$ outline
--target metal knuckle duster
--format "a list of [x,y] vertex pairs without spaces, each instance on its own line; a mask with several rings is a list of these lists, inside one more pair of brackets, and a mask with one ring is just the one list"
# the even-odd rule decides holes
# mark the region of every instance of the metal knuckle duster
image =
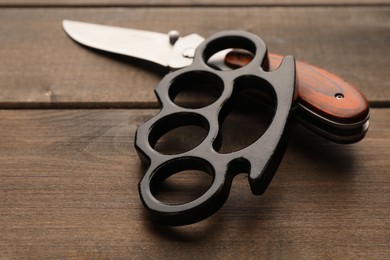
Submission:
[[[291,126],[295,103],[295,63],[293,57],[286,57],[279,68],[272,72],[265,72],[261,67],[267,56],[266,44],[257,36],[246,32],[236,31],[225,31],[216,34],[205,40],[196,50],[193,63],[189,66],[166,75],[156,88],[156,94],[162,106],[161,111],[137,130],[135,145],[140,156],[148,167],[146,172],[139,185],[139,191],[143,203],[156,221],[170,225],[181,225],[193,223],[202,220],[215,212],[223,205],[227,198],[233,177],[239,173],[247,173],[250,186],[253,194],[261,194],[265,191],[273,176],[283,155],[287,141],[287,135]],[[228,109],[231,100],[235,98],[236,89],[244,87],[249,83],[269,94],[275,101],[274,115],[272,121],[263,135],[250,145],[240,150],[225,154],[220,153],[215,149],[221,127],[221,120]],[[157,200],[153,195],[153,187],[176,172],[190,169],[203,171],[211,175],[213,180],[209,189],[197,199],[181,205],[170,205]],[[153,148],[158,139],[167,132],[175,128],[188,125],[199,126],[207,131],[206,135],[197,146],[178,154],[164,154],[157,151]],[[173,100],[182,85],[191,82],[197,84],[207,83],[220,91],[218,97],[211,103],[201,107],[189,108],[184,105],[176,104]],[[239,69],[227,71],[219,71],[209,66],[207,61],[213,54],[227,48],[241,48],[255,53],[254,58],[249,64]]]

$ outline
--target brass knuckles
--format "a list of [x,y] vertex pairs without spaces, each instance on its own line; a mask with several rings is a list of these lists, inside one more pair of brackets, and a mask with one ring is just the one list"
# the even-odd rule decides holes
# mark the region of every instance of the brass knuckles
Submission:
[[[189,224],[202,220],[217,211],[227,199],[234,176],[239,173],[248,173],[248,178],[251,189],[254,194],[261,194],[265,191],[278,167],[285,150],[287,142],[287,134],[292,125],[296,98],[295,91],[295,62],[292,56],[285,57],[279,68],[272,72],[266,72],[260,67],[267,55],[266,44],[257,36],[247,32],[237,31],[224,31],[215,34],[204,41],[196,50],[194,61],[190,66],[171,73],[165,76],[156,88],[156,94],[161,104],[162,108],[158,114],[137,129],[135,145],[140,157],[148,167],[147,171],[139,184],[139,191],[141,199],[144,205],[151,214],[152,219],[160,223],[168,225],[182,225]],[[219,154],[213,147],[215,140],[218,139],[221,121],[224,117],[230,102],[234,97],[234,90],[249,82],[257,84],[275,98],[275,114],[273,120],[264,134],[252,144],[238,151],[227,154]],[[157,200],[153,195],[152,190],[165,179],[174,174],[184,170],[199,170],[209,173],[213,178],[210,188],[198,198],[190,202],[179,205],[170,205]],[[171,97],[175,91],[172,87],[178,79],[182,82],[195,81],[200,78],[209,80],[222,87],[222,94],[215,102],[205,107],[197,109],[184,108],[174,104]],[[174,155],[166,155],[155,151],[153,147],[157,140],[168,131],[184,125],[196,125],[204,128],[209,132],[204,140],[196,147],[189,151]],[[228,71],[218,71],[207,65],[207,61],[213,54],[228,48],[239,48],[248,50],[255,54],[253,60],[247,65],[239,69]]]

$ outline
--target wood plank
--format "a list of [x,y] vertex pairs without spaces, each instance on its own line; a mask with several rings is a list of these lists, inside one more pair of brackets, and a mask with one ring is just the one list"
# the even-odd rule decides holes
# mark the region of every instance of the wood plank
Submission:
[[291,54],[302,60],[324,68],[339,75],[349,82],[359,87],[373,104],[390,102],[390,76],[388,72],[390,61],[384,54],[390,52],[389,7],[359,7],[329,8],[298,7],[294,8],[111,8],[51,8],[33,9],[13,8],[0,10],[0,34],[7,37],[0,37],[0,60],[0,84],[1,90],[0,107],[42,107],[91,106],[124,107],[157,107],[153,89],[164,73],[133,60],[104,55],[79,46],[65,35],[61,26],[62,19],[70,19],[163,32],[167,32],[173,28],[181,31],[183,36],[195,32],[205,36],[226,29],[239,29],[253,32],[264,37],[270,51],[286,55]]
[[386,5],[390,3],[390,0],[246,0],[242,1],[238,0],[228,0],[220,1],[200,0],[196,1],[184,0],[158,0],[147,2],[140,0],[134,0],[130,2],[126,0],[116,0],[112,1],[104,0],[84,0],[80,1],[74,0],[33,0],[0,0],[0,6],[8,7],[11,6],[108,6],[132,6],[141,7],[149,6],[153,7],[160,6],[204,6],[208,7],[213,6],[289,6],[312,5],[316,6],[333,5],[337,6],[352,5]]
[[[249,258],[256,257],[288,259],[336,258],[384,259],[390,257],[390,198],[389,193],[390,177],[388,173],[390,152],[390,109],[373,109],[372,114],[371,128],[366,139],[359,143],[346,146],[330,143],[300,127],[295,129],[288,150],[274,179],[266,193],[259,197],[251,195],[245,176],[240,175],[235,178],[229,200],[218,213],[201,223],[179,228],[170,228],[153,225],[146,216],[137,193],[137,184],[142,175],[143,169],[133,146],[133,138],[136,127],[154,114],[154,110],[0,110],[0,258],[38,258],[42,259],[63,258],[181,258]],[[182,142],[175,140],[170,144],[174,146]],[[236,134],[242,132],[237,125]]]

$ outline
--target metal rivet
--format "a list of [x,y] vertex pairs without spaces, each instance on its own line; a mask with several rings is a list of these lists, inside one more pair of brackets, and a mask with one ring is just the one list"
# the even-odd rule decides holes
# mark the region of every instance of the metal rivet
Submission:
[[168,33],[169,39],[171,45],[174,45],[179,38],[180,36],[179,32],[175,30],[173,30]]

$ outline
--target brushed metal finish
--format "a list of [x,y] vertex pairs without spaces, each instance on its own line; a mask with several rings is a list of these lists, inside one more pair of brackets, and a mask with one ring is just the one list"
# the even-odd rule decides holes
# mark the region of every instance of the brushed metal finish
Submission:
[[184,37],[180,37],[172,46],[169,34],[117,27],[68,20],[64,20],[62,24],[65,31],[72,39],[81,44],[89,47],[109,52],[133,57],[153,62],[172,69],[176,69],[188,66],[192,63],[193,59],[185,54],[194,49],[205,39],[197,34],[192,34]]

